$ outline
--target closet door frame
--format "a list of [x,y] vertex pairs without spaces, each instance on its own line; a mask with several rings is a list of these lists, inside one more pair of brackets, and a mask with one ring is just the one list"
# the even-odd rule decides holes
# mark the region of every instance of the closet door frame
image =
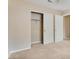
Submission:
[[[41,38],[42,42],[41,42],[43,45],[43,39],[44,41],[43,36],[43,13],[42,13],[31,11],[31,13],[40,14],[42,16],[41,19]],[[32,44],[32,36],[31,37],[31,46]],[[32,18],[31,21],[32,22]],[[31,24],[32,27],[32,23]],[[32,29],[30,30],[32,31]],[[32,34],[32,32],[30,33]],[[37,41],[36,43],[38,43]]]

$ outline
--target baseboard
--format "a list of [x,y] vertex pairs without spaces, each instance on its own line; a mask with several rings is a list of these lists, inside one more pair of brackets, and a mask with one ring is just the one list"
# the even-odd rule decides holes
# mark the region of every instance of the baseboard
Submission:
[[19,50],[11,51],[8,53],[8,57],[9,57],[13,54],[19,52],[21,52],[25,50],[31,49],[31,47],[28,48],[20,49]]

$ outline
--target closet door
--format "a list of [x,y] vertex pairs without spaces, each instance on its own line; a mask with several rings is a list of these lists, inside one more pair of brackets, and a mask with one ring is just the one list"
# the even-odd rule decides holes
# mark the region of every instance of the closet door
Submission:
[[58,42],[63,40],[63,16],[55,15],[55,42]]
[[43,39],[44,44],[46,44],[54,42],[54,38],[53,25],[53,14],[49,13],[44,13],[44,16],[43,23],[44,21],[43,28],[44,26],[43,31],[44,32],[43,35],[44,36]]

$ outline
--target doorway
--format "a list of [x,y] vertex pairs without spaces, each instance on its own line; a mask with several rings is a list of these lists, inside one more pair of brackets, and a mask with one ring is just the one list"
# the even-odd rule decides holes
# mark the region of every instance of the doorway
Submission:
[[69,40],[70,38],[70,15],[66,15],[68,16],[64,16],[64,20],[63,24],[64,22],[64,28],[63,26],[64,30],[64,39]]
[[31,40],[32,44],[43,43],[43,14],[35,12],[31,12]]

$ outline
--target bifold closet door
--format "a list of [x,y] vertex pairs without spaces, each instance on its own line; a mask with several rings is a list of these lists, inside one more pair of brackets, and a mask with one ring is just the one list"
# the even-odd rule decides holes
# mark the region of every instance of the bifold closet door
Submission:
[[49,13],[44,13],[43,22],[44,22],[43,25],[43,37],[44,35],[43,40],[44,44],[46,44],[54,42],[54,36],[53,27],[54,29],[53,24],[54,26],[53,22],[54,18],[53,20],[53,14]]
[[57,15],[55,15],[55,42],[58,42],[63,40],[63,16]]

